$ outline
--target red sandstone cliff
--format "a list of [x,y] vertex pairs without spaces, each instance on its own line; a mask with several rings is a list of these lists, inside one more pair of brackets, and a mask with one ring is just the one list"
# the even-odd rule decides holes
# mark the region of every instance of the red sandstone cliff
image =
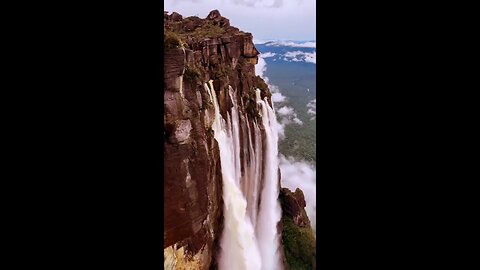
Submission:
[[[237,98],[240,104],[241,133],[246,133],[245,120],[259,117],[255,99],[255,89],[260,87],[262,97],[270,97],[270,92],[263,80],[255,75],[254,66],[257,62],[259,53],[253,43],[251,34],[242,32],[237,28],[230,26],[229,20],[221,16],[215,9],[204,19],[193,17],[184,18],[178,13],[164,13],[164,28],[165,32],[164,63],[164,150],[164,245],[165,267],[169,268],[175,265],[175,269],[208,269],[214,266],[215,256],[222,227],[222,183],[219,150],[211,128],[212,123],[213,107],[203,84],[212,79],[219,101],[221,112],[224,119],[232,104],[228,92],[228,85],[237,90]],[[240,139],[241,149],[248,151],[249,147],[245,147],[245,140]]]

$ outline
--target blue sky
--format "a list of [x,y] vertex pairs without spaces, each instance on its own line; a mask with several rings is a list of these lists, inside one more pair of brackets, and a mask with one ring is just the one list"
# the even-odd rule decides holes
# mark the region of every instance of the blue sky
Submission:
[[205,18],[211,10],[218,9],[222,15],[230,20],[231,25],[239,28],[240,30],[252,33],[255,39],[260,40],[316,40],[316,28],[315,24],[316,14],[315,10],[316,6],[315,0],[164,0],[165,10],[171,14],[174,10],[185,17],[192,16],[197,16],[201,18]]

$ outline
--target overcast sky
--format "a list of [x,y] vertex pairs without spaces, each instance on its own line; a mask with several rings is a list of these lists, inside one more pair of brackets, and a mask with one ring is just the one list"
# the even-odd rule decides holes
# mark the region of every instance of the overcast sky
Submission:
[[251,32],[256,40],[316,40],[315,28],[316,10],[316,0],[164,0],[165,10],[171,14],[174,10],[185,17],[192,16],[197,16],[201,18],[205,18],[211,10],[218,9],[222,15],[230,20],[230,24],[246,32]]

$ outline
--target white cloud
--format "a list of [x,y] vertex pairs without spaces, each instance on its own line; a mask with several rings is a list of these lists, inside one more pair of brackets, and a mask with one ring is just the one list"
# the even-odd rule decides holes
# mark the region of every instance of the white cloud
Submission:
[[260,56],[258,58],[258,62],[255,66],[255,74],[265,79],[263,74],[266,70],[266,63],[264,59]]
[[291,123],[295,123],[299,125],[301,125],[304,123],[299,119],[298,118],[296,113],[295,113],[293,108],[287,106],[283,106],[285,107],[282,107],[276,111],[278,116],[281,118],[280,123],[282,125],[290,124]]
[[283,124],[277,122],[276,128],[277,126],[277,131],[279,139],[280,140],[285,138],[285,125],[281,125]]
[[271,98],[272,100],[272,102],[277,103],[285,102],[286,98],[286,97],[282,95],[282,94],[278,92],[279,93],[273,93]]
[[276,55],[276,53],[268,52],[264,52],[266,53],[261,53],[261,57],[263,58],[267,58],[272,57]]
[[312,52],[314,53],[306,53],[305,56],[305,62],[309,62],[315,64],[316,64],[316,52]]
[[[272,93],[272,97],[271,98],[273,103],[281,103],[286,101],[286,97],[282,94],[281,94],[279,89],[278,86],[270,84],[267,83]],[[268,81],[268,78],[265,79],[267,79],[266,81]]]
[[265,45],[268,46],[272,46],[276,47],[283,46],[298,48],[316,48],[316,41],[299,42],[297,41],[282,41],[278,40],[280,41],[267,41]]
[[[268,86],[272,93],[280,93],[280,91],[279,87],[275,85],[269,84]],[[266,79],[266,82],[268,82],[268,77],[265,77],[264,80]]]
[[295,58],[299,55],[303,55],[305,53],[301,51],[289,51],[283,55],[288,58]]
[[287,187],[294,192],[296,188],[300,188],[303,192],[305,197],[306,203],[306,208],[307,214],[311,222],[312,227],[315,232],[316,230],[316,168],[308,163],[301,161],[297,161],[291,157],[286,157],[280,154],[279,159],[279,165],[281,172],[281,182],[283,187]]
[[279,130],[279,136],[280,140],[285,138],[284,132],[286,125],[291,124],[303,125],[303,122],[298,118],[296,113],[294,112],[293,108],[286,106],[284,106],[277,110],[276,109],[277,118],[279,118],[280,119],[277,125],[277,126]]
[[293,112],[293,108],[286,106],[282,107],[277,111],[278,114],[282,116],[293,115],[294,111]]
[[312,53],[300,51],[288,51],[288,52],[284,54],[284,60],[287,61],[293,61],[297,62],[302,61],[311,63],[316,64],[316,51],[315,51]]
[[316,115],[316,99],[314,99],[310,101],[307,105],[308,110],[307,113],[311,115],[312,115],[314,116],[310,119],[313,120],[314,120]]
[[295,115],[291,116],[280,118],[280,123],[278,123],[284,127],[288,124],[292,124],[294,123],[299,125],[303,125],[303,122],[294,114]]
[[296,117],[292,120],[297,124],[299,125],[303,125],[303,122],[299,119]]

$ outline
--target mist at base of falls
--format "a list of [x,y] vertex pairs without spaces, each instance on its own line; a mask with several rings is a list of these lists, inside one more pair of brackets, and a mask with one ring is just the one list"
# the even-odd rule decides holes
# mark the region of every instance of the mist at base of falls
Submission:
[[[222,171],[224,210],[224,227],[221,238],[218,266],[222,270],[233,269],[264,270],[283,269],[280,257],[280,240],[277,230],[277,225],[281,218],[281,209],[278,200],[279,189],[278,182],[278,138],[276,130],[276,118],[275,113],[266,100],[261,99],[259,90],[256,90],[256,100],[261,116],[261,122],[239,115],[237,96],[234,89],[229,86],[228,93],[233,105],[230,111],[226,115],[226,120],[221,116],[218,102],[212,81],[204,86],[209,95],[214,106],[215,112],[212,128],[220,149],[220,156]],[[243,150],[240,146],[241,140],[243,144]],[[265,135],[262,140],[262,129]],[[259,189],[263,184],[263,190]]]

